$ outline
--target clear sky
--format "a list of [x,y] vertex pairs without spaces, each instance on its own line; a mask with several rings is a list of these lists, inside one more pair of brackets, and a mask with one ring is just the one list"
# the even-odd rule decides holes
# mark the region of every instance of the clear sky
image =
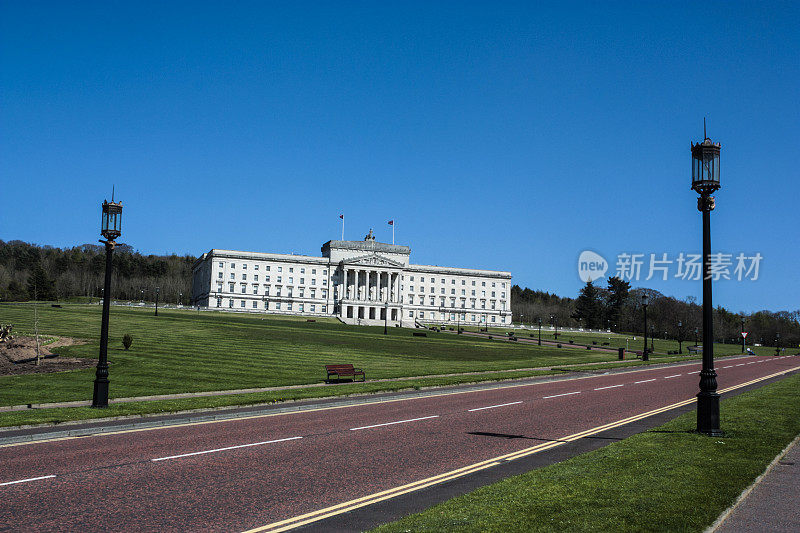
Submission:
[[[702,222],[690,184],[690,141],[702,141],[702,117],[708,117],[708,135],[722,144],[722,185],[712,219],[714,251],[763,255],[758,281],[721,281],[715,285],[715,302],[736,311],[800,309],[798,222],[798,161],[800,154],[800,8],[799,2],[451,2],[25,2],[0,1],[0,237],[66,247],[99,239],[100,204],[114,185],[124,205],[123,241],[146,253],[200,253],[215,248],[319,255],[322,242],[340,238],[340,213],[345,215],[345,239],[361,239],[372,226],[379,241],[391,242],[390,218],[396,221],[396,242],[411,245],[414,263],[509,270],[520,285],[574,297],[581,286],[576,262],[582,250],[595,250],[615,266],[618,253],[699,253]],[[674,266],[669,280],[633,281],[681,298],[701,295],[700,282],[674,279]]]

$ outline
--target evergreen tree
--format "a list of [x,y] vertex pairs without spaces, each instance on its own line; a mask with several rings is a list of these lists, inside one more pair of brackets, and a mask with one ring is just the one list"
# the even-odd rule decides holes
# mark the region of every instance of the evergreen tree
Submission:
[[599,328],[602,322],[602,308],[598,289],[593,284],[590,279],[581,290],[579,295],[575,303],[575,311],[573,318],[578,319],[582,319],[584,326],[590,329],[595,329]]
[[616,276],[608,279],[606,306],[607,317],[612,326],[619,323],[620,314],[625,303],[628,298],[630,289],[630,283]]
[[54,280],[50,279],[40,263],[36,263],[28,279],[27,287],[28,289],[28,296],[30,299],[45,300],[56,300]]

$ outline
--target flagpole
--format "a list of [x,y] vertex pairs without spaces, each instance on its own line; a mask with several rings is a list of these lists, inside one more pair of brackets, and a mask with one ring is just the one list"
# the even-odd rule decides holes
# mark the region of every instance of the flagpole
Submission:
[[341,217],[342,221],[341,236],[341,240],[344,241],[344,218],[343,216]]
[[395,243],[395,225],[393,220],[392,227],[392,245],[396,244]]

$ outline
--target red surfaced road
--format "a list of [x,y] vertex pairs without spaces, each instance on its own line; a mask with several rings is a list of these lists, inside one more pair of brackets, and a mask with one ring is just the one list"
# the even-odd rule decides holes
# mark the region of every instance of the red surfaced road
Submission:
[[[568,380],[345,407],[37,443],[0,448],[0,529],[49,531],[154,530],[228,531],[249,529],[381,491],[615,421],[694,397],[697,391],[699,363],[681,365]],[[718,361],[719,388],[728,387],[800,365],[796,358],[750,357]],[[45,476],[55,477],[11,484],[7,483]]]

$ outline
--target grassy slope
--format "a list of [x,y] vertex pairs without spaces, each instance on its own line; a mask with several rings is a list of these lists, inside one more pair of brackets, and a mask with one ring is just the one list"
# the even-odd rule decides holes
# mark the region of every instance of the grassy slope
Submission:
[[[277,317],[224,313],[163,310],[154,318],[152,309],[113,307],[111,316],[109,354],[112,398],[144,395],[317,383],[324,380],[324,363],[348,362],[364,368],[371,379],[550,366],[613,359],[615,355],[594,351],[564,350],[430,332],[427,338],[413,337],[408,329],[392,328],[387,336],[382,335],[383,328],[347,326],[329,318],[310,323],[303,318]],[[65,373],[0,377],[0,405],[6,405],[90,399],[94,370],[89,369]],[[55,349],[62,355],[97,358],[101,311],[99,306],[67,305],[60,309],[41,305],[39,330],[43,333],[88,339],[90,344]],[[14,323],[16,334],[33,331],[33,309],[31,305],[1,304],[0,323]],[[121,337],[130,332],[134,340],[131,351],[122,350]]]
[[764,469],[769,462],[800,432],[800,375],[795,375],[773,384],[721,402],[722,427],[726,435],[718,439],[692,433],[696,423],[696,412],[686,414],[662,426],[567,461],[498,482],[378,529],[380,533],[415,531],[691,531],[701,531],[711,524]]

